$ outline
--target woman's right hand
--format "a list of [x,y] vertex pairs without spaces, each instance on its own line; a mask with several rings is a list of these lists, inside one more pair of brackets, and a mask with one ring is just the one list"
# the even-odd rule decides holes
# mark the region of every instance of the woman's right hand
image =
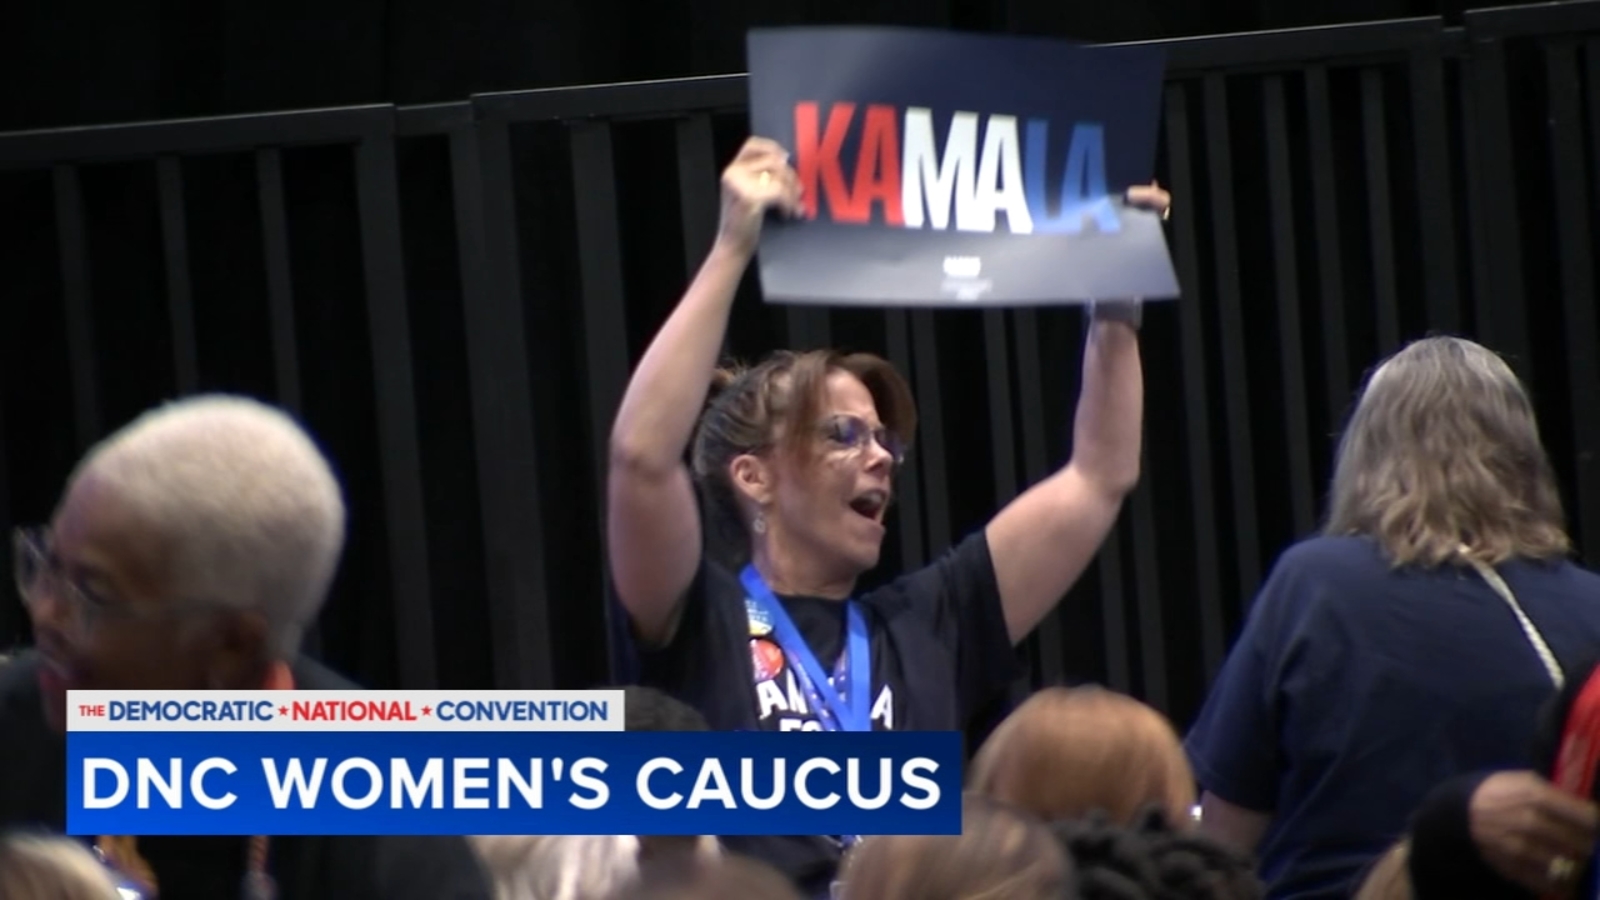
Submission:
[[1594,852],[1600,815],[1594,804],[1562,791],[1535,773],[1523,771],[1500,772],[1484,780],[1471,798],[1469,808],[1470,832],[1482,858],[1498,873],[1534,893],[1566,895],[1576,886],[1573,882]]
[[776,142],[760,137],[750,137],[722,175],[722,207],[719,241],[744,254],[753,253],[757,245],[763,220],[769,208],[793,217],[803,216],[798,177],[788,162],[788,154]]

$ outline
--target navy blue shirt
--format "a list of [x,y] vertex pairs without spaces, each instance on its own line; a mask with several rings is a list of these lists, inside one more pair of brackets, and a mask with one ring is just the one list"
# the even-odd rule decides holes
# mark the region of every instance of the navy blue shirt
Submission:
[[[1453,776],[1475,770],[1529,767],[1540,707],[1555,693],[1553,682],[1508,605],[1471,568],[1447,566],[1437,570],[1393,570],[1372,540],[1358,537],[1319,537],[1294,546],[1279,559],[1185,744],[1203,789],[1236,806],[1274,816],[1258,855],[1269,898],[1346,898],[1368,866],[1405,832],[1409,818],[1432,788]],[[1600,577],[1569,563],[1512,561],[1499,567],[1500,574],[1565,670],[1576,666],[1600,650]]]
[[[873,730],[960,731],[979,710],[1008,688],[1018,671],[985,534],[980,530],[927,566],[857,598],[870,632]],[[746,610],[745,592],[736,572],[705,557],[686,597],[679,627],[668,645],[639,655],[641,683],[664,691],[698,709],[716,730],[821,730],[815,714],[770,635],[753,634]],[[826,893],[841,857],[840,847],[828,838],[812,836],[757,838],[725,837],[729,849],[761,859],[784,872],[811,897]],[[830,672],[845,643],[845,605],[835,600],[782,595],[778,598],[821,665]]]

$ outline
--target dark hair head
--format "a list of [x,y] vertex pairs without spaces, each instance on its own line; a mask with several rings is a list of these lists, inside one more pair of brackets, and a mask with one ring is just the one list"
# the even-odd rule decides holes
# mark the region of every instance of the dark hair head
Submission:
[[1130,827],[1118,827],[1099,814],[1083,819],[1058,822],[1052,827],[1074,866],[1078,900],[1259,900],[1265,893],[1249,859],[1204,836],[1175,829],[1161,810],[1151,807]]
[[860,380],[871,395],[882,423],[906,445],[915,431],[917,415],[909,386],[888,361],[871,354],[815,350],[806,352],[778,351],[753,367],[738,365],[718,370],[713,381],[711,398],[700,420],[692,447],[692,466],[697,480],[726,515],[738,515],[728,467],[737,456],[773,448],[804,460],[811,447],[809,426],[820,418],[827,395],[827,378],[834,372],[847,372]]
[[676,732],[711,731],[709,723],[699,711],[657,689],[640,686],[625,686],[624,691],[625,732]]

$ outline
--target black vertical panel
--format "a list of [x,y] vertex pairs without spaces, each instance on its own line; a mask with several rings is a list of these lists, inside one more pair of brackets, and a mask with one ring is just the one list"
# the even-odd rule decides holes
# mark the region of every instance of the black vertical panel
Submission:
[[1151,477],[1147,471],[1136,488],[1132,498],[1133,550],[1138,607],[1143,689],[1142,699],[1156,709],[1170,713],[1165,633]]
[[[1007,323],[1008,313],[1003,310],[988,310],[983,313],[987,390],[990,418],[990,435],[994,496],[994,509],[998,510],[1013,500],[1019,492],[1016,462],[1016,439],[1012,401],[1010,351]],[[1042,637],[1030,635],[1025,645],[1037,656],[1037,648]],[[1025,692],[1031,691],[1032,685],[1020,680],[1018,687]],[[1045,618],[1055,620],[1057,613],[1052,610]],[[1031,668],[1036,672],[1044,666],[1036,665]],[[1059,628],[1052,630],[1052,637],[1056,635]]]
[[180,160],[172,156],[162,156],[157,163],[158,185],[168,304],[169,326],[171,331],[177,387],[179,394],[191,394],[198,388],[198,368],[184,192]]
[[382,481],[384,491],[395,619],[399,688],[426,689],[437,686],[417,411],[415,400],[394,143],[391,133],[366,136],[357,147],[357,183],[365,285],[373,366]]
[[1386,356],[1398,349],[1400,338],[1398,301],[1396,291],[1393,228],[1390,206],[1390,186],[1385,103],[1381,70],[1368,66],[1361,71],[1361,90],[1370,251],[1376,308],[1379,355]]
[[828,348],[831,344],[830,314],[827,307],[797,304],[787,306],[785,310],[786,334],[788,344],[791,349],[802,351]]
[[1348,404],[1352,385],[1344,311],[1343,259],[1338,210],[1339,181],[1333,154],[1332,116],[1326,67],[1314,64],[1305,73],[1306,98],[1318,272],[1320,317],[1328,408],[1330,415],[1339,416]]
[[692,277],[711,248],[719,218],[719,183],[715,167],[713,131],[710,114],[698,113],[679,119],[676,125],[676,136],[680,206],[683,233],[686,275]]
[[[901,543],[901,565],[907,571],[920,568],[928,559],[922,513],[923,496],[918,487],[923,467],[922,459],[924,455],[922,447],[930,433],[925,417],[919,424],[920,435],[915,436],[916,445],[908,458],[897,484],[899,527]],[[908,379],[912,378],[913,366],[912,361],[909,316],[905,310],[890,310],[885,312],[888,350],[889,358],[894,367]]]
[[54,196],[67,334],[67,345],[72,382],[74,424],[79,448],[85,450],[100,438],[100,408],[94,350],[93,326],[90,305],[90,276],[81,187],[77,168],[69,164],[59,164],[53,167]]
[[1456,266],[1454,195],[1451,184],[1451,158],[1443,63],[1438,36],[1420,42],[1410,56],[1411,115],[1419,203],[1422,258],[1429,327],[1447,333],[1459,331],[1461,327]]
[[583,334],[586,356],[591,441],[594,458],[597,496],[603,496],[608,456],[610,426],[625,387],[629,366],[622,265],[610,123],[590,120],[572,123],[569,134],[576,202],[577,240],[582,290]]
[[1208,146],[1212,240],[1221,331],[1223,380],[1233,501],[1232,515],[1236,539],[1236,555],[1240,591],[1245,597],[1253,594],[1260,579],[1259,546],[1245,360],[1245,343],[1234,208],[1234,194],[1226,75],[1213,73],[1204,77],[1205,134]]
[[[626,386],[630,368],[620,231],[618,223],[615,171],[610,123],[590,119],[570,124],[569,142],[575,191],[576,219],[591,441],[594,458],[595,498],[604,498],[609,460],[610,428]],[[608,596],[609,570],[604,565],[596,576],[600,596]],[[611,603],[603,604],[608,635],[614,634]],[[618,648],[608,644],[610,673],[617,671]],[[600,542],[604,546],[605,514],[602,500]]]
[[1495,289],[1491,268],[1494,264],[1490,257],[1494,251],[1490,229],[1485,212],[1485,161],[1482,145],[1476,138],[1481,116],[1479,99],[1474,88],[1474,64],[1472,55],[1463,60],[1459,91],[1463,118],[1462,139],[1465,175],[1469,254],[1472,277],[1472,310],[1475,335],[1485,343],[1492,345],[1493,293]]
[[922,455],[921,486],[925,506],[924,519],[929,555],[934,556],[944,552],[952,544],[948,492],[948,476],[945,447],[946,434],[943,418],[936,337],[932,311],[914,311],[909,315],[912,338],[914,373],[921,427],[924,438]]
[[1264,86],[1265,120],[1270,210],[1278,320],[1278,344],[1283,394],[1290,498],[1293,525],[1297,536],[1308,535],[1314,526],[1315,504],[1309,443],[1308,404],[1300,307],[1301,303],[1294,214],[1294,193],[1283,76],[1268,76]]
[[302,410],[290,259],[280,151],[276,149],[257,150],[255,157],[265,265],[267,276],[271,340],[279,405],[297,414]]
[[1006,324],[1006,313],[1000,309],[983,312],[988,397],[990,417],[990,436],[993,465],[993,483],[997,508],[1009,502],[1017,493],[1016,455],[1011,396],[1009,351]]
[[1132,693],[1132,687],[1126,615],[1126,591],[1120,529],[1114,524],[1096,556],[1096,561],[1100,592],[1102,627],[1106,684],[1114,690],[1124,693]]
[[1167,155],[1173,200],[1178,212],[1173,221],[1175,262],[1182,289],[1179,307],[1182,375],[1187,439],[1186,448],[1196,572],[1194,581],[1200,609],[1202,658],[1207,682],[1220,669],[1226,650],[1220,587],[1220,566],[1216,532],[1218,517],[1212,485],[1211,441],[1207,407],[1205,341],[1202,315],[1196,220],[1193,204],[1197,196],[1191,165],[1191,146],[1187,97],[1183,85],[1175,84],[1166,88],[1165,111]]
[[[1590,39],[1584,44],[1585,74],[1590,148],[1600,148],[1600,39]],[[1580,440],[1586,441],[1584,453],[1576,461],[1578,466],[1591,471],[1600,461],[1600,449],[1591,437],[1581,437],[1588,432],[1579,431]],[[1600,552],[1600,532],[1585,528],[1581,535],[1585,559],[1593,561]],[[1580,386],[1578,370],[1574,369],[1569,389],[1573,392],[1575,402],[1580,402],[1585,390],[1594,392],[1592,379],[1588,387]],[[1591,415],[1579,419],[1586,428],[1600,425],[1600,421]],[[1574,334],[1573,323],[1569,320],[1568,327],[1569,340],[1580,336]],[[1586,353],[1576,357],[1588,363],[1594,358]],[[1589,333],[1593,335],[1596,327],[1591,319]],[[1582,303],[1582,297],[1575,297],[1575,302]],[[1584,477],[1597,477],[1592,474]],[[1573,194],[1568,199],[1579,195]]]
[[[1600,370],[1594,358],[1600,339],[1595,310],[1595,289],[1587,164],[1584,148],[1580,79],[1575,46],[1551,43],[1544,48],[1550,113],[1553,193],[1557,212],[1560,277],[1568,369],[1568,395],[1571,401],[1576,481],[1577,517],[1580,533],[1590,549],[1600,544],[1600,476],[1591,460],[1600,449],[1600,416],[1595,415],[1595,403],[1600,394]],[[1589,56],[1589,70],[1593,75],[1596,59]]]
[[1038,315],[1036,309],[1024,308],[1012,312],[1016,336],[1019,404],[1022,422],[1023,477],[1028,484],[1036,483],[1048,474],[1049,466],[1044,413],[1042,364],[1040,356]]
[[[0,602],[0,653],[4,651],[21,638],[23,623],[26,617],[20,605],[9,601],[14,592],[9,586],[14,585],[13,556],[11,552],[0,553],[0,585],[6,585],[7,602]],[[8,470],[5,451],[7,444],[5,404],[0,401],[0,533],[9,542],[12,534],[11,507],[8,486]],[[6,316],[7,310],[0,306],[0,332],[12,326]],[[5,396],[5,384],[0,379],[0,399]],[[0,378],[5,373],[0,368]],[[10,550],[9,543],[5,549]]]
[[554,687],[547,623],[547,589],[534,423],[517,241],[518,232],[508,127],[503,121],[489,119],[476,128],[462,128],[451,133],[450,152],[463,290],[463,306],[478,479],[483,520],[495,683],[497,689],[548,689]]
[[1469,140],[1473,143],[1481,167],[1475,180],[1482,199],[1478,211],[1484,222],[1490,288],[1487,307],[1481,310],[1477,329],[1489,345],[1508,356],[1508,360],[1525,380],[1531,376],[1529,335],[1525,311],[1525,289],[1522,271],[1521,229],[1515,185],[1515,173],[1504,48],[1498,40],[1478,40],[1473,43],[1470,69],[1474,116]]
[[[1037,309],[1026,308],[1013,311],[1018,380],[1018,403],[1021,421],[1023,476],[1026,485],[1030,486],[1050,475],[1046,436],[1046,420],[1042,390],[1043,382]],[[1044,618],[1036,631],[1040,674],[1044,684],[1060,684],[1065,678],[1064,649],[1059,605]]]

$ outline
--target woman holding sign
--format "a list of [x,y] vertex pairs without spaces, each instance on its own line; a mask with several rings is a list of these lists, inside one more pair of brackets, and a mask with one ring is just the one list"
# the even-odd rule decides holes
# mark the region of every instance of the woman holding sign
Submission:
[[[972,712],[1013,680],[1014,647],[1047,615],[1092,560],[1139,476],[1143,380],[1137,342],[1137,305],[1097,306],[1088,340],[1071,460],[933,563],[875,591],[855,597],[855,581],[878,562],[895,475],[916,420],[908,385],[885,360],[865,354],[779,352],[752,368],[718,372],[716,365],[737,287],[755,252],[763,219],[770,212],[801,216],[800,185],[783,149],[767,139],[751,138],[724,173],[722,221],[716,243],[695,279],[640,361],[614,422],[608,490],[609,555],[614,584],[641,649],[642,680],[697,706],[718,730],[961,730]],[[828,890],[843,843],[821,837],[729,839],[729,847],[775,863],[814,896]],[[748,566],[731,569],[707,557],[700,509],[695,485],[707,491],[707,514],[736,522],[748,546]],[[1130,201],[1164,210],[1169,197],[1155,186],[1130,191]],[[692,442],[692,469],[682,461]]]

